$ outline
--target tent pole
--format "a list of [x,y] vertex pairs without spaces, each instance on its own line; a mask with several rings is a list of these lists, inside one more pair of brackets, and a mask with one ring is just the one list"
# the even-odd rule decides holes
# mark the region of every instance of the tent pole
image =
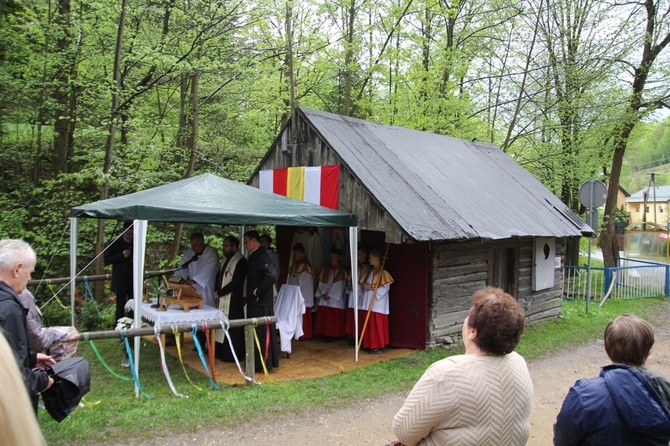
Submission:
[[78,226],[78,219],[70,217],[70,222],[70,277],[71,317],[71,325],[75,327],[75,298],[76,284],[75,279],[77,272],[76,264],[77,260],[77,248]]
[[[352,290],[352,297],[354,300],[354,319],[355,331],[354,335],[355,345],[358,345],[358,277],[358,227],[350,227],[349,231],[350,231],[349,237],[350,243]],[[355,348],[355,361],[358,361],[359,357],[359,353],[358,348]]]
[[[135,307],[134,312],[134,328],[141,328],[141,307],[143,291],[144,266],[147,228],[147,220],[133,220],[133,227],[133,295]],[[136,372],[139,376],[140,364],[140,337],[134,337],[134,359]],[[135,383],[135,392],[137,398],[139,395],[139,389]]]

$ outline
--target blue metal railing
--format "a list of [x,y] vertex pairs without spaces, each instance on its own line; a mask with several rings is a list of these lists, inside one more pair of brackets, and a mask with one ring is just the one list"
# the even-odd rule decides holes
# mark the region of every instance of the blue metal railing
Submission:
[[626,258],[617,258],[617,266],[613,268],[591,267],[591,281],[590,290],[587,289],[588,277],[586,266],[565,266],[565,274],[563,286],[563,297],[573,299],[585,299],[587,295],[596,300],[600,300],[607,294],[609,298],[620,299],[626,299],[665,296],[670,296],[670,264]]

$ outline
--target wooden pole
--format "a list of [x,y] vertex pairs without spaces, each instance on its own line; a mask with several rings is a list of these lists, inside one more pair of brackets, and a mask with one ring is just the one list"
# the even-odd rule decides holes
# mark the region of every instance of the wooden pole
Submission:
[[[384,268],[385,262],[388,256],[389,245],[387,242],[385,253],[382,259],[382,262],[379,269],[379,273],[376,280],[372,297],[367,311],[366,316],[357,348],[357,352],[359,352],[362,344],[368,323],[371,312],[374,302],[376,298],[377,291],[380,285],[382,275]],[[374,270],[370,273],[374,275]]]
[[[119,338],[124,332],[119,330],[106,330],[108,331],[86,332],[82,332],[63,342],[72,342],[82,340],[95,340]],[[265,317],[261,319],[254,318],[250,319],[242,319],[230,320],[230,328],[236,328],[245,326],[249,326],[253,327],[253,324],[261,323],[265,323],[266,319]],[[155,334],[154,327],[145,327],[143,328],[133,328],[125,330],[125,335],[129,337],[143,336]],[[211,320],[196,324],[201,330],[207,327],[207,329],[221,329],[220,321],[216,320]],[[192,324],[178,324],[177,329],[178,333],[192,332]],[[159,330],[159,334],[166,334],[173,333],[173,325],[164,325]],[[276,315],[269,317],[271,323],[277,323]],[[251,333],[251,341],[253,346],[253,333]]]
[[[69,277],[58,277],[60,278],[46,279],[39,279],[31,280],[26,284],[29,286],[47,284],[69,283],[72,279]],[[111,278],[111,274],[98,274],[100,275],[78,276],[74,278],[75,282],[91,281],[110,280]],[[166,274],[172,273],[178,270],[180,268],[174,268],[172,269],[153,271],[147,271],[145,274],[145,279]]]
[[[245,336],[245,368],[247,376],[253,377],[255,373],[255,359],[254,352],[255,348],[254,343],[254,324],[252,323],[244,326]],[[276,317],[273,316],[272,319],[276,320]],[[252,384],[252,382],[247,382],[247,384]]]
[[[246,355],[245,360],[245,368],[247,376],[253,377],[255,373],[254,342],[253,332],[254,326],[260,323],[264,323],[269,319],[270,323],[277,323],[277,316],[258,318],[230,320],[230,328],[244,327]],[[95,332],[82,332],[62,342],[72,342],[82,340],[94,340],[118,338],[125,334],[128,337],[133,337],[151,335],[156,334],[153,327],[128,329],[124,331],[116,330],[111,330]],[[219,320],[211,320],[196,324],[202,331],[206,327],[210,330],[214,330],[221,326]],[[179,333],[192,332],[193,324],[180,324],[176,326]],[[164,325],[158,330],[159,334],[168,334],[173,333],[173,325]],[[214,343],[212,343],[210,352],[213,352]],[[247,381],[246,384],[254,384],[254,382]],[[212,342],[214,338],[212,335]]]

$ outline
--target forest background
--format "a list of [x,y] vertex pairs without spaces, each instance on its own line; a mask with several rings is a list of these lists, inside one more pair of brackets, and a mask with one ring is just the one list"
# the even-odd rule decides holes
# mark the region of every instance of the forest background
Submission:
[[[330,0],[219,0],[0,0],[0,236],[24,238],[32,243],[39,257],[36,277],[69,276],[67,233],[70,207],[137,191],[205,172],[245,182],[298,105],[389,124],[497,144],[578,213],[584,214],[577,194],[582,183],[593,178],[610,183],[602,241],[606,265],[618,251],[613,235],[617,185],[634,192],[647,185],[649,172],[656,172],[657,185],[670,184],[670,135],[668,116],[670,61],[666,47],[670,41],[670,1],[524,0]],[[148,269],[169,266],[184,240],[181,226],[157,224],[149,226]],[[80,225],[80,269],[94,258],[119,231],[103,221],[87,220]],[[93,274],[103,269],[99,261],[83,274]]]

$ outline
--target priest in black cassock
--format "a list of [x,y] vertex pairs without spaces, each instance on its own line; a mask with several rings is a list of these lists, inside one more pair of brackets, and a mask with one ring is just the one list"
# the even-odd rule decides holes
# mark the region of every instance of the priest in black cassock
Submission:
[[[259,233],[253,229],[245,233],[243,239],[244,245],[248,253],[247,266],[246,300],[247,304],[247,318],[261,318],[265,316],[274,316],[273,301],[273,285],[275,281],[269,256],[265,249],[261,246]],[[256,331],[268,371],[279,366],[279,350],[275,323],[269,325],[259,322]],[[258,351],[255,348],[255,367],[257,373],[263,371]],[[269,329],[269,338],[266,334]]]

